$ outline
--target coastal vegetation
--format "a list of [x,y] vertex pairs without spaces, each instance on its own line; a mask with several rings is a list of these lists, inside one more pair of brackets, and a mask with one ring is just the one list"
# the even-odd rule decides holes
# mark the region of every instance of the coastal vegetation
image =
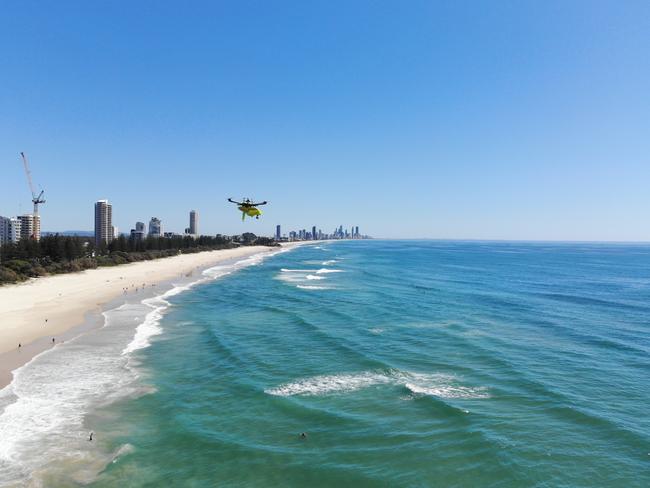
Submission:
[[96,246],[94,240],[88,237],[66,236],[55,234],[42,237],[39,241],[27,239],[21,240],[17,243],[9,243],[0,247],[0,284],[14,283],[32,278],[54,274],[76,272],[106,266],[114,266],[134,262],[150,260],[182,254],[252,245],[277,246],[273,239],[247,234],[232,237],[224,236],[200,236],[196,238],[189,236],[130,238],[122,235],[107,244]]

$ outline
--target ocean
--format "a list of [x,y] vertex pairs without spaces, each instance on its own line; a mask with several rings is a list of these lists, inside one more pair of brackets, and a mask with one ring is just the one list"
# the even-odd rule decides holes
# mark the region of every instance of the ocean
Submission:
[[412,241],[366,241],[320,242],[220,266],[183,281],[161,295],[117,305],[104,313],[105,325],[43,353],[17,371],[13,383],[0,392],[0,486],[94,487],[227,486],[252,487],[650,487],[650,245],[622,244]]

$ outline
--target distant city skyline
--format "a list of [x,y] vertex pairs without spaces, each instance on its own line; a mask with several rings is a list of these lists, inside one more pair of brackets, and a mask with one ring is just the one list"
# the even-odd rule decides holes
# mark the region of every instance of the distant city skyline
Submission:
[[[649,1],[514,2],[344,1],[261,3],[253,8],[242,2],[195,2],[190,9],[162,1],[156,5],[66,1],[61,4],[18,2],[5,5],[0,22],[0,72],[4,73],[0,98],[0,215],[11,217],[32,213],[32,202],[19,152],[28,155],[36,194],[43,188],[47,202],[39,209],[43,231],[94,230],[89,203],[105,197],[114,205],[113,224],[125,232],[157,215],[168,230],[184,233],[190,208],[201,212],[201,233],[273,235],[278,223],[291,230],[314,224],[328,233],[343,220],[361,225],[364,232],[377,237],[542,240],[649,241],[650,173],[650,70]],[[229,197],[268,200],[260,219],[241,222],[239,212],[225,201]]]

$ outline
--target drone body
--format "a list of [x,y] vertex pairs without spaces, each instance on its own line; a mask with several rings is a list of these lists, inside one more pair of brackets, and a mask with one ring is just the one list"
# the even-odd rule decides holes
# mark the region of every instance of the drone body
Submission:
[[267,202],[265,201],[257,203],[253,203],[249,198],[245,198],[240,202],[235,201],[230,198],[227,200],[238,205],[238,209],[242,212],[242,222],[246,216],[253,217],[259,220],[259,216],[263,213],[256,207],[267,204]]

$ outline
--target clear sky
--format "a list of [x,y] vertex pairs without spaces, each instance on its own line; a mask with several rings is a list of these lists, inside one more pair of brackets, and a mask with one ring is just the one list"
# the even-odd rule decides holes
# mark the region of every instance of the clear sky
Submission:
[[[47,201],[41,210],[44,230],[93,229],[93,201],[107,197],[114,206],[114,222],[123,232],[155,215],[163,220],[166,230],[184,231],[191,208],[200,211],[202,233],[271,233],[278,222],[284,229],[357,225],[374,236],[495,239],[650,240],[650,1],[524,1],[332,1],[56,1],[3,1],[0,27],[0,216],[30,211],[31,203],[18,152],[27,152],[36,184],[45,188]],[[241,223],[238,212],[225,201],[228,196],[270,200],[262,220]]]

